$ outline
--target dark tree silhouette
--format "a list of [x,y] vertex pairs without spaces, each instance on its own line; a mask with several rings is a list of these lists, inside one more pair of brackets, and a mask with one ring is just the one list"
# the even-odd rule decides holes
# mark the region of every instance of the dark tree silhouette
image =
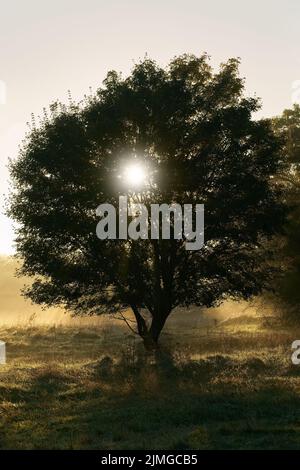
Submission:
[[[272,269],[267,262],[265,241],[279,231],[284,219],[284,209],[280,201],[280,188],[274,177],[281,168],[279,140],[275,137],[267,120],[254,121],[251,114],[259,108],[257,99],[243,96],[244,84],[238,73],[239,60],[231,59],[214,72],[206,55],[199,57],[184,55],[173,60],[165,70],[148,58],[137,64],[128,78],[124,79],[114,71],[110,72],[96,95],[85,99],[83,103],[64,106],[57,103],[50,106],[50,116],[45,116],[39,126],[34,125],[26,139],[17,160],[10,165],[15,189],[11,197],[9,213],[19,224],[16,243],[18,255],[24,260],[22,273],[34,277],[34,282],[24,293],[35,302],[47,305],[61,304],[76,313],[97,314],[122,311],[131,307],[135,317],[138,332],[148,347],[155,347],[166,320],[175,307],[193,305],[210,307],[227,298],[248,299],[268,287]],[[153,179],[151,188],[135,196],[147,203],[203,203],[205,207],[205,246],[197,251],[185,250],[185,240],[99,240],[94,232],[98,221],[94,210],[100,203],[109,202],[118,207],[118,196],[125,193],[116,176],[122,163],[129,155],[135,155],[151,168]]]
[[284,268],[283,275],[277,280],[276,287],[276,291],[279,295],[279,300],[284,302],[279,304],[280,310],[285,318],[299,323],[300,287],[300,189],[300,106],[296,103],[293,108],[284,110],[280,116],[273,118],[272,125],[275,133],[284,140],[283,155],[286,162],[286,166],[285,171],[280,174],[280,178],[285,187],[285,197],[290,209],[285,229],[285,237],[277,243],[280,248],[278,255]]

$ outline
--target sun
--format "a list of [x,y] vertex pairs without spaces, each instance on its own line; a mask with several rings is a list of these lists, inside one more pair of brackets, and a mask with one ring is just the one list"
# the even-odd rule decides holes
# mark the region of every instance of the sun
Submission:
[[123,177],[124,181],[128,187],[133,188],[137,188],[143,186],[146,182],[147,176],[147,172],[143,165],[137,162],[134,162],[130,163],[125,167]]

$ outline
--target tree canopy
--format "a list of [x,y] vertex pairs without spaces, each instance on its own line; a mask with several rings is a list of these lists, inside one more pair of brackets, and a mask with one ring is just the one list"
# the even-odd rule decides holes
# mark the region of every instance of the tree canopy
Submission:
[[296,103],[293,108],[284,110],[280,116],[273,118],[272,125],[276,134],[283,139],[284,143],[282,154],[286,162],[285,171],[280,174],[280,178],[284,185],[285,189],[285,197],[290,208],[285,230],[285,236],[283,240],[280,244],[281,249],[278,254],[284,267],[283,273],[276,285],[276,290],[281,301],[280,308],[283,314],[287,319],[299,322],[299,316],[300,294],[299,288],[300,280],[300,106]]
[[[120,311],[131,307],[136,319],[138,332],[148,346],[155,344],[168,316],[175,307],[193,305],[210,307],[227,298],[248,299],[268,287],[272,271],[265,248],[265,241],[281,230],[285,212],[280,198],[281,188],[276,176],[282,167],[280,138],[276,137],[268,120],[254,120],[253,113],[259,109],[258,99],[244,96],[244,82],[238,73],[239,61],[231,58],[215,72],[210,65],[208,55],[199,56],[185,55],[176,58],[164,69],[148,58],[135,65],[130,75],[124,78],[114,70],[110,72],[97,92],[77,105],[70,100],[68,107],[55,102],[38,125],[34,124],[25,141],[18,157],[10,166],[14,189],[11,196],[9,213],[19,224],[16,242],[18,255],[23,259],[22,273],[32,276],[35,282],[24,291],[33,301],[47,305],[60,304],[76,313],[97,314]],[[141,161],[150,168],[153,176],[153,186],[137,195],[144,203],[203,203],[205,208],[205,245],[198,251],[187,251],[184,240],[109,240],[99,240],[95,233],[98,218],[95,211],[99,204],[108,202],[117,207],[119,194],[126,194],[117,177],[119,169],[129,157]]]

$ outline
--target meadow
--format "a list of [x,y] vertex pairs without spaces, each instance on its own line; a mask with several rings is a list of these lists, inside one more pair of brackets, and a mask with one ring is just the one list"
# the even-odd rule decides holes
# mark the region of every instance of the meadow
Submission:
[[35,325],[31,323],[16,327],[4,325],[0,329],[0,338],[7,342],[7,364],[0,367],[0,449],[7,449],[255,449],[300,449],[300,367],[291,364],[291,342],[300,336],[300,331],[284,329],[272,316],[267,318],[243,314],[227,320],[202,323],[195,326],[170,322],[161,339],[161,353],[156,357],[145,353],[140,341],[121,324],[107,320],[104,324]]

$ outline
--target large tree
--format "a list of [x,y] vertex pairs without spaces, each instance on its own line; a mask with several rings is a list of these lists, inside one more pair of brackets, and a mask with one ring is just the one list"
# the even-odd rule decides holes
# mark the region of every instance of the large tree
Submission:
[[279,245],[281,249],[278,254],[284,268],[283,274],[277,283],[276,288],[280,300],[285,302],[279,306],[286,319],[299,321],[300,288],[300,108],[299,104],[294,104],[293,108],[289,109],[285,109],[281,115],[273,118],[272,125],[275,132],[284,142],[282,154],[286,162],[285,171],[279,175],[280,180],[282,181],[285,187],[285,197],[290,208],[289,214],[285,229],[285,236],[281,241]]
[[[68,106],[53,104],[38,126],[34,124],[16,160],[10,165],[14,184],[9,213],[19,224],[16,242],[18,255],[23,259],[22,273],[34,277],[34,281],[25,292],[33,301],[47,305],[60,304],[76,313],[95,314],[121,311],[131,308],[136,320],[136,329],[148,347],[154,347],[167,318],[175,307],[193,305],[210,307],[227,298],[248,299],[268,287],[272,268],[267,262],[265,242],[280,230],[284,217],[284,209],[280,201],[280,186],[275,177],[281,167],[280,140],[275,137],[268,120],[253,120],[252,115],[259,107],[258,100],[244,96],[244,83],[238,73],[238,60],[230,59],[214,73],[205,54],[200,57],[185,55],[173,59],[165,70],[147,58],[136,65],[127,79],[112,70],[97,93],[76,106],[71,99]],[[130,195],[146,203],[203,203],[205,207],[205,244],[199,251],[185,250],[185,240],[99,240],[94,233],[98,219],[94,210],[101,203],[108,202],[118,206],[118,195],[127,193],[117,177],[127,159],[135,159],[150,168],[152,185]]]

